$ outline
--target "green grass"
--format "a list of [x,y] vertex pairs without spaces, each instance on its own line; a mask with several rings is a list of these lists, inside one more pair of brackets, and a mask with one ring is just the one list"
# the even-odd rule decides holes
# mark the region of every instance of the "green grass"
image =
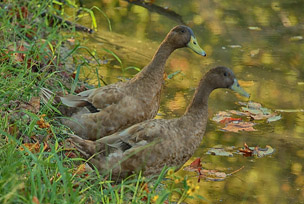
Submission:
[[[85,48],[92,57],[91,52],[81,44],[77,44],[67,50],[63,45],[72,36],[78,35],[72,27],[67,30],[67,26],[62,23],[50,23],[55,21],[50,14],[66,16],[63,9],[59,10],[59,1],[41,1],[37,0],[19,1],[9,0],[0,4],[0,23],[1,27],[0,38],[1,43],[0,60],[0,144],[0,203],[152,203],[162,203],[166,200],[170,199],[174,192],[180,195],[180,202],[189,197],[187,193],[191,186],[187,185],[186,180],[179,182],[174,182],[177,178],[171,176],[164,186],[162,183],[166,177],[167,167],[156,178],[145,178],[140,175],[133,175],[119,182],[115,182],[108,179],[110,175],[99,175],[98,170],[76,172],[79,167],[87,162],[79,157],[70,158],[67,154],[72,152],[64,146],[67,133],[71,133],[69,129],[64,126],[54,117],[60,111],[48,104],[40,104],[38,97],[35,102],[30,101],[39,96],[40,87],[47,87],[53,90],[75,90],[78,84],[80,71],[83,61],[79,61],[75,66],[75,70],[71,70],[65,64],[69,57],[73,56],[79,48]],[[72,71],[76,71],[75,79],[66,76]],[[69,7],[76,9],[75,5],[62,5]],[[89,11],[94,23],[93,13]],[[47,11],[47,15],[43,16],[40,15]],[[88,9],[81,9],[88,12]]]

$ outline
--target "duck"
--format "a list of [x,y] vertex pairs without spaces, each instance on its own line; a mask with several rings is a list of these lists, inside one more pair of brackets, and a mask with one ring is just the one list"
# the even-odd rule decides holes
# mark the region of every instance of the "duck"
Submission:
[[146,176],[155,175],[159,174],[164,167],[176,167],[177,170],[190,158],[201,143],[205,132],[208,118],[208,100],[210,93],[219,88],[228,88],[244,96],[249,98],[249,94],[240,86],[232,70],[223,66],[219,66],[209,70],[200,81],[190,104],[183,115],[179,118],[167,119],[150,119],[134,125],[124,130],[99,139],[95,141],[86,140],[76,135],[71,135],[67,140],[81,155],[97,168],[100,173],[106,174],[111,172],[112,178],[123,178],[140,171]]
[[[60,97],[61,102],[68,108],[64,115],[68,115],[71,119],[63,119],[62,123],[67,126],[77,135],[85,139],[95,140],[114,133],[135,124],[155,117],[159,108],[161,91],[164,83],[164,70],[167,59],[174,50],[185,47],[188,47],[199,55],[206,56],[206,52],[200,47],[194,34],[191,28],[183,25],[179,25],[172,28],[160,45],[149,64],[144,67],[141,71],[130,80],[126,82],[119,82],[98,88],[86,90],[76,95],[68,95]],[[52,92],[44,87],[42,94],[46,101],[52,98]]]

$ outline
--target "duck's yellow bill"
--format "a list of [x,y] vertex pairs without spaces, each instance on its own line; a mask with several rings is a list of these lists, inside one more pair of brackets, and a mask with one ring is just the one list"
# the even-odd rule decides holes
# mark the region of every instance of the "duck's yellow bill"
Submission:
[[203,55],[201,56],[206,56],[206,52],[199,46],[195,37],[193,36],[191,36],[191,38],[188,44],[187,45],[188,47],[198,54]]
[[250,96],[250,94],[249,94],[241,87],[236,79],[234,79],[234,83],[233,84],[230,88],[231,89],[243,96],[247,97],[248,99]]

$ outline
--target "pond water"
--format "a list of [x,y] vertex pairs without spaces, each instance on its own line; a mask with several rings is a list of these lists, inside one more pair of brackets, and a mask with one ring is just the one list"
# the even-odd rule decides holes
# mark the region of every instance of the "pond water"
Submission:
[[[205,201],[188,201],[193,203],[304,203],[304,50],[304,3],[300,0],[257,1],[187,0],[158,0],[153,4],[172,10],[174,14],[158,8],[147,9],[124,1],[111,0],[85,1],[85,7],[98,6],[108,16],[111,22],[112,32],[109,31],[109,25],[102,13],[96,11],[98,31],[91,35],[84,35],[85,45],[96,52],[99,57],[112,60],[106,61],[98,69],[104,80],[108,83],[113,83],[133,75],[137,71],[130,69],[123,72],[121,67],[135,66],[140,68],[147,64],[153,55],[158,45],[172,27],[183,22],[192,28],[201,46],[207,53],[207,57],[202,57],[194,54],[188,49],[179,49],[172,54],[167,62],[166,71],[168,75],[180,70],[181,73],[167,81],[162,95],[161,106],[158,118],[173,118],[182,115],[194,92],[199,80],[209,69],[218,65],[224,65],[230,67],[234,72],[245,90],[251,94],[250,100],[257,102],[274,111],[281,110],[282,119],[273,123],[260,122],[255,128],[259,131],[234,133],[220,131],[219,124],[209,120],[204,139],[191,160],[187,162],[188,166],[195,158],[200,157],[205,168],[222,170],[230,172],[244,166],[242,170],[222,181],[206,181],[202,180],[198,183],[200,187],[198,193],[206,199]],[[245,157],[241,156],[225,157],[206,155],[207,149],[217,145],[242,147],[245,141],[249,146],[271,146],[276,149],[273,155],[261,158]],[[213,92],[209,100],[209,118],[221,110],[239,110],[241,106],[237,102],[247,100],[230,91],[218,90]],[[89,83],[96,83],[95,66],[91,66],[82,74],[83,78],[90,78]],[[122,65],[110,54],[104,51],[103,47],[112,51],[122,60]],[[195,174],[181,170],[176,174],[183,175],[196,175]],[[89,27],[89,18],[79,22]],[[193,181],[197,183],[197,178],[193,177]]]

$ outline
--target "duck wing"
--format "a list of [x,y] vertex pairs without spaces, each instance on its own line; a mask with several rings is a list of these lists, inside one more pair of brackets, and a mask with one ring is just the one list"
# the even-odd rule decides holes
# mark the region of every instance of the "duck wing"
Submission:
[[159,133],[163,127],[162,126],[160,120],[156,120],[152,119],[153,120],[148,120],[137,124],[130,127],[120,132],[112,134],[112,135],[104,137],[96,141],[98,143],[102,143],[121,151],[124,152],[132,148],[136,148],[140,146],[144,146],[149,144],[154,141],[158,140],[161,136]]
[[88,107],[92,107],[90,111],[91,112],[98,112],[98,109],[102,109],[112,104],[114,104],[118,102],[124,96],[123,83],[118,82],[120,83],[113,84],[106,86],[94,89],[87,90],[79,93],[80,94],[74,95],[68,95],[61,97],[60,98],[63,104],[70,107],[82,107],[86,106]]

